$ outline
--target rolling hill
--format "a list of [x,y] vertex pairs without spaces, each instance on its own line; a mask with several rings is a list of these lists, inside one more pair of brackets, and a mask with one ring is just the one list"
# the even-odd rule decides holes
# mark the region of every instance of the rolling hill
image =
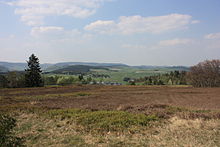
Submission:
[[[85,62],[58,62],[60,63],[50,64],[40,64],[41,67],[44,72],[49,72],[64,68],[69,67],[67,66],[80,65],[90,66],[99,67],[129,67],[128,65],[119,63],[101,63]],[[7,71],[23,71],[26,67],[27,69],[27,63],[21,63],[5,62],[0,62],[0,66],[3,66],[9,70]]]
[[0,65],[0,73],[3,73],[8,72],[8,68],[5,67]]
[[68,66],[52,71],[48,73],[59,74],[81,74],[89,72],[91,69],[97,69],[110,70],[107,68],[99,66],[95,66],[81,65],[70,65],[72,66]]
[[[25,69],[26,67],[27,69],[27,63],[21,63],[7,62],[0,62],[0,66],[2,66],[6,68],[7,68],[8,71],[24,71]],[[41,68],[44,70],[48,68],[48,67],[54,65],[52,64],[40,64]]]
[[[188,71],[189,69],[189,67],[183,66],[150,66],[152,65],[130,66],[125,64],[119,63],[104,63],[86,62],[58,62],[60,63],[50,64],[40,64],[41,67],[44,72],[56,72],[61,73],[61,71],[66,71],[67,73],[69,69],[70,72],[74,72],[77,70],[84,72],[90,70],[90,69],[105,68],[116,68],[122,69],[120,68],[137,69],[156,69],[154,70],[160,69],[177,70],[184,71]],[[27,63],[20,63],[4,62],[0,62],[0,72],[3,71],[24,71],[27,67]],[[92,67],[94,68],[91,68]],[[73,69],[74,68],[76,69]]]

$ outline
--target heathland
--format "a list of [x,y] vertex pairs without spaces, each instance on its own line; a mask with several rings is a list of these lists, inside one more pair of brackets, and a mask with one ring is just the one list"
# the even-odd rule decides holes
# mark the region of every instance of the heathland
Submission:
[[80,85],[76,86],[56,86],[32,88],[0,89],[0,111],[9,114],[17,120],[17,125],[14,130],[15,135],[24,139],[24,145],[29,146],[115,146],[193,146],[216,147],[220,146],[220,88],[194,88],[190,86],[115,86],[93,85]]

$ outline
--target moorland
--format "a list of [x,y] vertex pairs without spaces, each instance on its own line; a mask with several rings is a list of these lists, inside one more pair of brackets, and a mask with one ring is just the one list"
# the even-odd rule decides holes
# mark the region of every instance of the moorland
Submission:
[[118,86],[88,85],[79,85],[77,86],[52,86],[37,88],[28,88],[0,89],[0,107],[1,111],[9,114],[17,119],[17,125],[14,131],[17,136],[24,138],[26,146],[198,146],[211,147],[220,145],[220,101],[219,97],[220,93],[220,88],[194,88],[190,86],[128,86],[130,85]]

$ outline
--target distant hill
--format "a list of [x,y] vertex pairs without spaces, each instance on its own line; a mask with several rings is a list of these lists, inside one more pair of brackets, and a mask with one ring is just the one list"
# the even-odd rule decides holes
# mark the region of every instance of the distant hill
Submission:
[[56,66],[62,66],[77,65],[81,65],[96,66],[126,66],[126,67],[129,65],[118,63],[102,63],[88,62],[62,62],[54,64]]
[[171,69],[179,71],[189,71],[190,69],[190,67],[182,66],[172,66],[168,68]]
[[8,70],[6,67],[0,65],[0,73],[4,73],[9,71]]
[[25,69],[27,64],[25,63],[18,63],[4,62],[0,62],[0,66],[4,66],[5,67],[10,71],[21,71]]
[[147,66],[144,65],[140,66],[132,66],[133,68],[144,69],[166,69],[173,70],[184,71],[188,71],[189,69],[189,67],[185,66],[149,66],[151,65]]
[[86,73],[90,71],[92,69],[99,69],[110,70],[107,68],[103,67],[99,66],[101,67],[96,66],[80,65],[70,65],[72,66],[68,66],[52,71],[48,73],[61,74],[77,74]]
[[[123,67],[129,68],[146,69],[166,69],[173,70],[188,71],[189,69],[189,67],[183,66],[148,66],[144,65],[140,66],[130,66],[125,64],[119,63],[104,63],[86,62],[58,62],[60,63],[52,64],[40,64],[41,67],[44,72],[60,71],[58,70],[60,69],[62,70],[66,68],[68,69],[69,66],[83,65],[85,66],[84,69],[87,66],[97,67],[118,68],[125,68]],[[27,63],[20,63],[4,62],[0,62],[0,66],[3,66],[1,67],[4,72],[7,68],[7,71],[24,71],[27,67]],[[3,68],[4,66],[4,70]]]
[[[40,64],[41,67],[43,71],[48,72],[56,70],[73,65],[78,65],[95,66],[100,67],[100,66],[104,67],[107,66],[111,67],[109,66],[116,67],[129,67],[128,65],[119,63],[98,63],[82,62],[59,62],[61,63],[51,64]],[[2,66],[6,68],[10,71],[24,71],[27,67],[27,63],[20,63],[4,62],[0,62],[0,66]]]
[[61,63],[57,63],[52,65],[45,69],[46,72],[48,72],[60,69],[68,66],[75,65],[83,65],[88,66],[103,67],[129,67],[128,65],[119,63],[101,63],[85,62],[59,62]]
[[[2,66],[8,69],[8,71],[24,71],[27,67],[27,63],[19,63],[5,62],[0,62],[0,66]],[[40,64],[40,65],[43,70],[47,68],[53,64]]]

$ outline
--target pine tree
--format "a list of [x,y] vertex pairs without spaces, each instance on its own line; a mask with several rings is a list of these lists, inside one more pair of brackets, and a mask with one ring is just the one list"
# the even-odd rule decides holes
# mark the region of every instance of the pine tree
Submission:
[[28,87],[38,87],[43,86],[43,81],[41,77],[41,72],[42,72],[40,67],[39,60],[33,53],[29,58],[29,61],[27,61],[28,65],[28,68],[24,71],[26,71],[25,78],[25,85]]

